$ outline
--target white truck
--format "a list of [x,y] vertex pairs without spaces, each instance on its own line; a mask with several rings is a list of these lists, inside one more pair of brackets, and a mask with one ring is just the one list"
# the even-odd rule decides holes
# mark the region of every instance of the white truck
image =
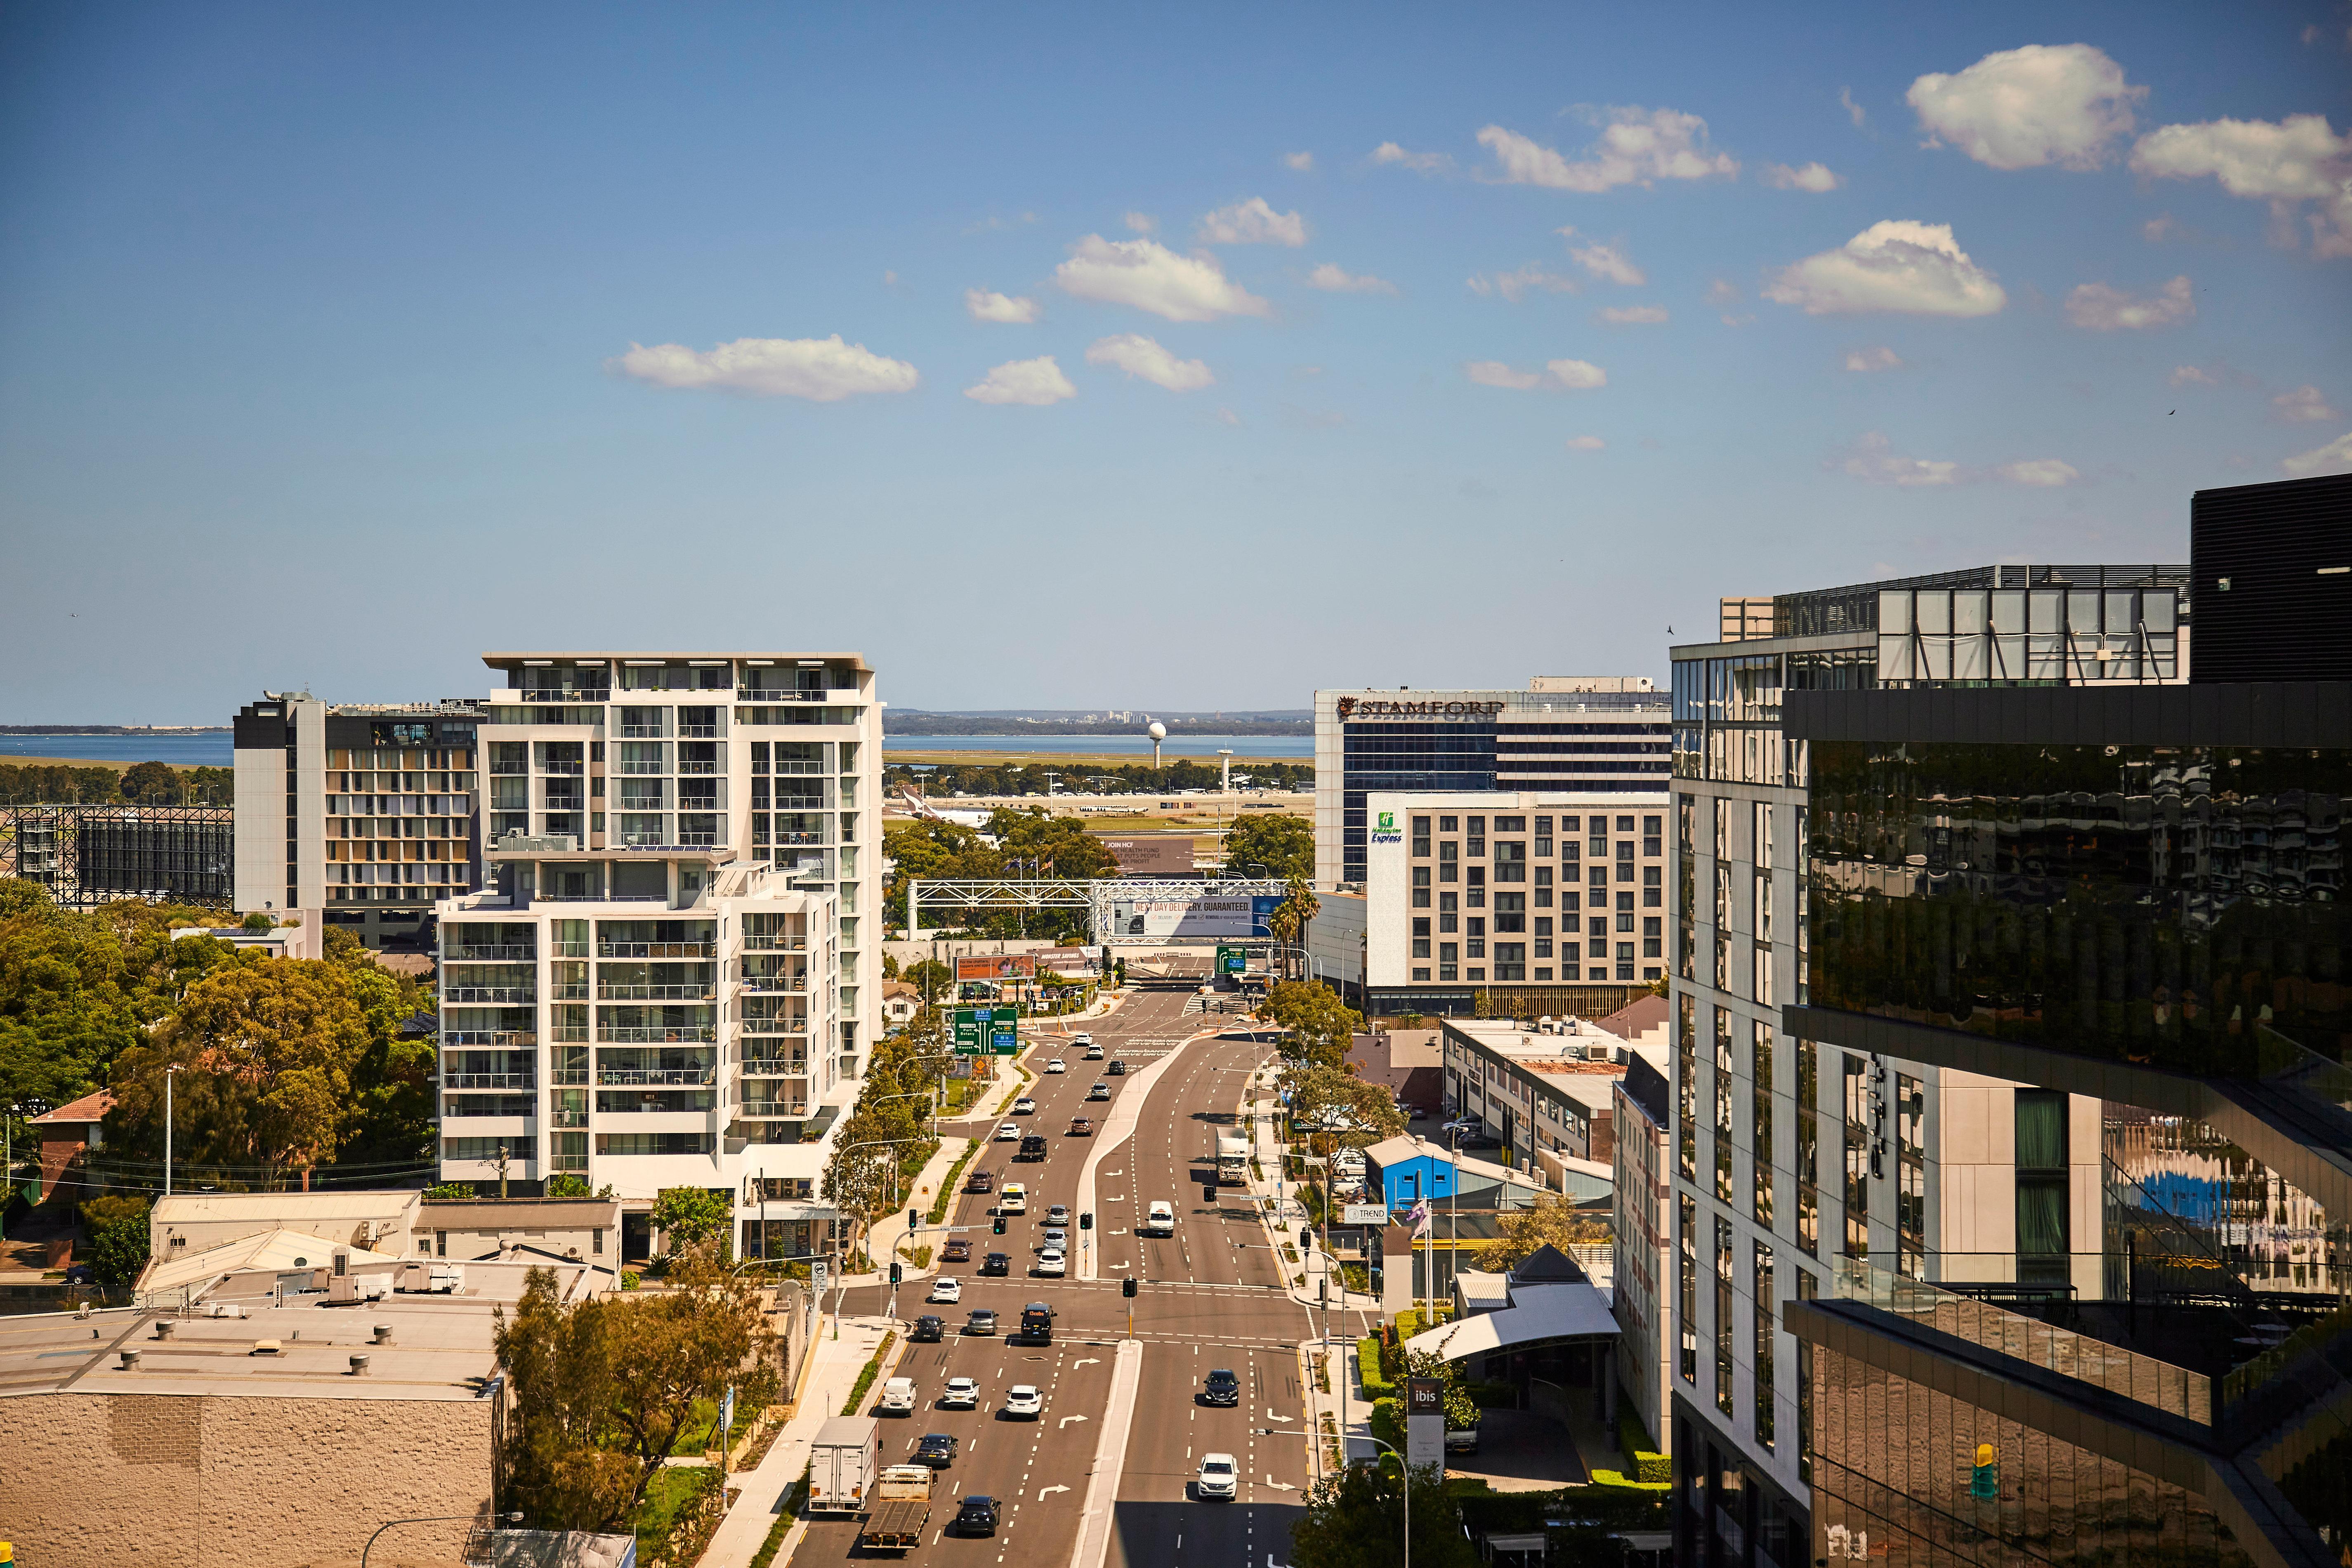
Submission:
[[869,1513],[856,1541],[861,1550],[906,1552],[920,1544],[921,1532],[927,1523],[932,1504],[934,1475],[929,1467],[916,1465],[893,1465],[880,1471]]
[[858,1513],[864,1510],[879,1469],[879,1423],[874,1416],[831,1416],[822,1426],[811,1448],[807,1508],[810,1512]]
[[1251,1150],[1249,1139],[1234,1134],[1222,1133],[1217,1136],[1216,1162],[1217,1180],[1220,1184],[1246,1184]]

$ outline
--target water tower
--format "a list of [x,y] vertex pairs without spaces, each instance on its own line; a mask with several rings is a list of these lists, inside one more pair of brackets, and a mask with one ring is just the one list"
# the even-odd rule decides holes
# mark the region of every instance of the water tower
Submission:
[[1154,771],[1160,771],[1161,766],[1160,747],[1168,733],[1165,724],[1155,721],[1149,724],[1147,731],[1154,745]]

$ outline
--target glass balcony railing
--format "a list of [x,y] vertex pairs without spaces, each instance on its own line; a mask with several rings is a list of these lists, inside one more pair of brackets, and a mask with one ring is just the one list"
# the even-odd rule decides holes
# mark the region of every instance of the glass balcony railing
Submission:
[[808,942],[804,935],[747,933],[742,942],[742,949],[747,952],[802,952],[807,951]]
[[676,732],[682,738],[715,738],[719,731],[716,724],[699,724],[680,722]]
[[691,959],[715,957],[717,945],[714,941],[655,942],[604,942],[598,945],[597,957],[609,959]]
[[599,984],[596,994],[597,999],[612,1001],[688,1001],[708,1002],[713,1000],[715,994],[712,982],[680,984],[641,984],[612,983]]
[[747,703],[772,704],[800,702],[824,703],[829,692],[821,689],[752,687],[738,687],[737,700]]
[[446,985],[441,994],[445,1003],[459,1005],[520,1005],[532,1004],[538,999],[533,986]]
[[440,1037],[444,1048],[486,1048],[504,1050],[528,1049],[536,1046],[538,1036],[531,1031],[483,1030],[445,1030]]
[[532,962],[535,958],[535,949],[530,944],[460,945],[446,946],[442,952],[443,961],[453,963],[478,962]]
[[801,1119],[807,1115],[806,1102],[788,1100],[746,1100],[738,1109],[738,1115],[748,1120]]
[[699,1068],[650,1068],[598,1067],[594,1079],[598,1085],[625,1086],[664,1085],[681,1086],[709,1086],[714,1080],[714,1068],[707,1066]]
[[634,1044],[706,1043],[715,1040],[715,1029],[713,1026],[670,1025],[641,1027],[603,1026],[597,1030],[596,1038],[601,1043]]
[[806,1076],[809,1070],[807,1058],[798,1057],[751,1057],[742,1060],[740,1065],[740,1075],[746,1078],[794,1077]]
[[552,1084],[560,1086],[578,1086],[587,1084],[589,1077],[587,1068],[558,1068],[551,1070],[550,1079]]
[[535,1088],[533,1072],[467,1072],[444,1073],[443,1088],[455,1090],[523,1089]]

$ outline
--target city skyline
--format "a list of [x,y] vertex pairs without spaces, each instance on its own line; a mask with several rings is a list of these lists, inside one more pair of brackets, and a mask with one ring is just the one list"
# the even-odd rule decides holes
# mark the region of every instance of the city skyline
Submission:
[[[1035,13],[1017,21],[719,16],[693,30],[614,12],[320,17],[260,5],[114,26],[71,16],[11,18],[0,420],[17,604],[0,639],[19,674],[11,722],[215,721],[265,686],[362,702],[482,691],[478,649],[541,642],[857,647],[910,708],[1294,706],[1317,687],[1517,685],[1543,671],[1664,672],[1668,643],[1709,635],[1716,598],[2006,560],[2179,560],[2190,491],[2352,467],[2347,28],[2338,8],[2272,5],[2160,23],[2120,7],[1988,11],[1879,28],[1860,10],[1773,19],[1718,8],[1670,36],[1623,16],[1207,15],[1182,38],[1114,18]],[[1171,657],[1246,647],[1244,668]]]

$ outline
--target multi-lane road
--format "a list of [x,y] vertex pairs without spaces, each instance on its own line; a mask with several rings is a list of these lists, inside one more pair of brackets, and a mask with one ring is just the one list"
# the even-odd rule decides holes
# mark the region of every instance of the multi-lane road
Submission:
[[[1121,1345],[1132,1332],[1140,1358],[1105,1563],[1127,1568],[1199,1568],[1286,1562],[1289,1532],[1313,1475],[1300,1346],[1323,1331],[1318,1314],[1295,1302],[1285,1287],[1285,1266],[1242,1189],[1229,1186],[1207,1202],[1218,1130],[1231,1130],[1248,1075],[1272,1054],[1266,1042],[1213,1036],[1220,1019],[1187,1011],[1184,992],[1140,992],[1088,1028],[1108,1059],[1092,1063],[1046,1039],[1025,1049],[1038,1110],[1018,1120],[1049,1139],[1045,1163],[1015,1163],[1013,1143],[986,1142],[973,1165],[1027,1186],[1029,1212],[992,1235],[993,1196],[958,1194],[947,1221],[972,1244],[973,1264],[942,1266],[963,1288],[958,1304],[925,1304],[928,1281],[909,1280],[898,1295],[895,1315],[905,1323],[928,1311],[947,1321],[944,1342],[911,1345],[896,1372],[917,1382],[918,1409],[910,1419],[884,1418],[884,1459],[903,1458],[927,1432],[956,1435],[960,1454],[939,1479],[940,1502],[916,1563],[1062,1568],[1077,1543]],[[1069,1278],[1029,1276],[1049,1205],[1081,1209],[1081,1171],[1100,1148],[1088,1194],[1096,1228],[1082,1234],[1072,1220]],[[1051,1344],[958,1332],[971,1307],[993,1308],[1009,1331],[1027,1302],[1046,1301],[1057,1313]],[[975,1493],[1002,1499],[1004,1521],[993,1540],[944,1534],[958,1498]],[[1242,1479],[1233,1502],[1198,1500],[1191,1490],[1203,1456],[1234,1454]],[[795,1558],[820,1563],[856,1555],[854,1522],[814,1523]],[[1003,1417],[1004,1391],[1024,1382],[1045,1391],[1044,1414],[1034,1423]],[[1242,1384],[1239,1406],[1208,1407],[1198,1396],[1209,1371],[1233,1369]],[[974,1377],[982,1392],[977,1410],[940,1410],[941,1387],[952,1376]],[[1171,1202],[1179,1220],[1172,1237],[1142,1237],[1138,1228],[1153,1200]],[[1003,1279],[980,1277],[977,1262],[992,1249],[1012,1255],[1014,1272]],[[886,1288],[850,1292],[852,1311],[891,1311]],[[1115,1147],[1097,1142],[1114,1114],[1133,1131]],[[1097,1139],[1066,1135],[1077,1115],[1097,1122]],[[1097,1080],[1112,1087],[1110,1105],[1085,1099]],[[1059,1054],[1069,1070],[1049,1076],[1043,1066]],[[1119,1280],[1137,1278],[1139,1296],[1124,1299]],[[1080,1268],[1079,1242],[1092,1247],[1091,1271]],[[1104,1073],[1111,1059],[1126,1064],[1126,1077]],[[1143,1096],[1131,1118],[1120,1100]]]

